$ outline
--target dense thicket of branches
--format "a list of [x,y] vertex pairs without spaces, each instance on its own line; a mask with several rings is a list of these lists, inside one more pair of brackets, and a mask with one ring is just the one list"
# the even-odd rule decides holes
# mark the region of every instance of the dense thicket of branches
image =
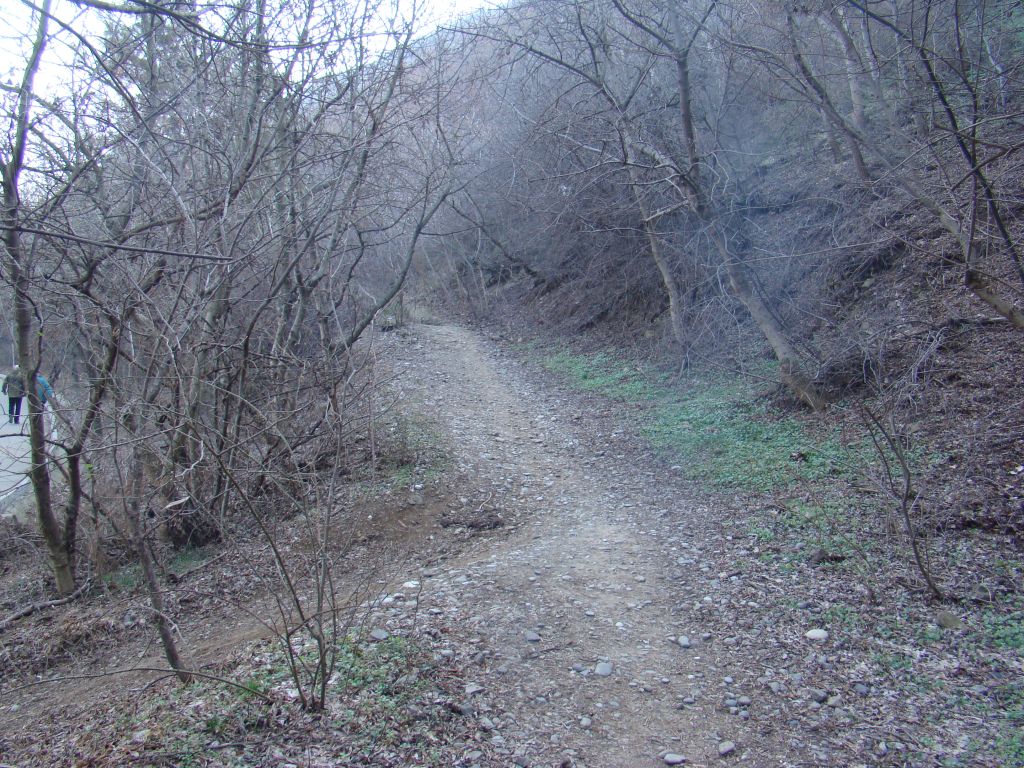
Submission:
[[[32,476],[39,521],[60,593],[70,594],[91,560],[79,545],[84,521],[94,535],[113,528],[133,543],[148,578],[153,574],[146,540],[160,527],[179,546],[217,538],[228,516],[244,511],[256,522],[315,503],[329,506],[342,452],[352,432],[349,402],[358,395],[356,342],[399,290],[425,228],[450,192],[452,159],[435,107],[448,84],[412,49],[416,13],[368,5],[280,4],[256,0],[228,6],[175,3],[100,7],[83,15],[93,33],[85,36],[46,2],[36,14],[17,81],[3,92],[4,275],[12,292],[15,359],[24,370],[48,373],[62,391],[56,430],[49,430],[34,389],[30,395]],[[61,57],[49,51],[70,42],[75,50],[59,89],[40,81],[55,76]]]
[[[818,409],[853,382],[875,376],[879,362],[904,340],[946,323],[985,318],[1021,328],[1024,279],[1020,261],[1022,12],[1010,2],[825,2],[795,5],[770,1],[678,3],[661,0],[535,0],[471,19],[461,31],[489,69],[477,165],[459,205],[481,228],[459,246],[458,282],[475,303],[505,283],[540,308],[558,307],[559,323],[577,330],[608,322],[669,337],[684,368],[693,357],[716,358],[738,327],[755,329],[779,362],[781,377],[796,396]],[[933,315],[871,304],[873,274],[898,262],[921,264],[923,293],[942,285]],[[947,302],[950,282],[961,286],[954,305]]]
[[[1005,0],[780,3],[775,0],[683,4],[668,0],[531,0],[476,14],[454,28],[417,38],[415,9],[335,2],[79,3],[81,19],[55,14],[49,0],[35,8],[11,84],[3,86],[3,258],[16,360],[27,371],[60,372],[64,401],[58,431],[48,433],[37,395],[30,393],[32,479],[42,531],[61,594],[73,593],[84,558],[78,529],[121,525],[145,564],[153,517],[178,544],[216,538],[226,518],[243,508],[257,523],[278,504],[326,503],[323,469],[335,468],[352,432],[347,406],[358,390],[356,342],[401,288],[417,253],[480,312],[498,311],[488,302],[516,297],[550,309],[575,329],[615,326],[669,341],[680,367],[723,353],[754,334],[778,362],[780,379],[800,401],[819,409],[858,378],[889,382],[881,361],[950,323],[980,321],[1023,328],[1024,271],[1020,254],[1023,13]],[[874,274],[898,262],[922,265],[915,293],[944,288],[932,314],[909,311],[901,299],[872,302]],[[61,88],[40,84],[57,66],[65,51]]]

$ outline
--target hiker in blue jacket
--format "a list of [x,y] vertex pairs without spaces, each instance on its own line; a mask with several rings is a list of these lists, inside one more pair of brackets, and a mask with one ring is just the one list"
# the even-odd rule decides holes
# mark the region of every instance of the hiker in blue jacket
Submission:
[[53,399],[55,395],[53,390],[47,379],[40,373],[36,373],[36,384],[37,394],[40,400],[41,405],[45,406],[49,399]]

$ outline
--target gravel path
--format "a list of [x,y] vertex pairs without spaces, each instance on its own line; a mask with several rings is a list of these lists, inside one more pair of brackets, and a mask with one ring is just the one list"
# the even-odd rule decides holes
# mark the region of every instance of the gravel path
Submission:
[[473,481],[487,506],[515,524],[508,538],[482,542],[473,553],[435,573],[428,570],[420,605],[433,606],[432,613],[458,616],[460,641],[478,647],[476,681],[467,687],[468,706],[484,713],[499,746],[507,740],[510,764],[602,766],[698,765],[743,758],[759,765],[790,765],[785,746],[758,728],[751,712],[762,695],[748,673],[747,652],[694,620],[714,597],[709,585],[731,576],[717,573],[705,554],[707,530],[691,524],[710,512],[661,481],[666,468],[640,465],[617,450],[623,435],[594,433],[594,421],[575,403],[532,387],[521,365],[497,352],[478,335],[453,326],[418,326],[415,341],[401,350],[396,366],[408,390],[403,394],[451,436],[457,469]]
[[[444,760],[455,768],[641,768],[667,765],[843,768],[1022,765],[1013,733],[1024,671],[1014,622],[993,612],[991,600],[1017,589],[1004,570],[959,575],[959,592],[982,596],[938,607],[914,592],[911,566],[899,551],[835,568],[817,560],[815,529],[792,531],[780,513],[787,499],[704,492],[652,454],[635,432],[642,415],[632,406],[564,389],[491,339],[459,327],[420,325],[378,337],[395,409],[376,421],[379,437],[406,474],[358,501],[346,532],[356,545],[337,574],[355,585],[393,590],[367,603],[369,638],[407,635],[442,659],[443,679],[431,693],[430,716],[460,720],[442,723]],[[61,683],[17,688],[1,705],[5,737],[23,745],[60,743],[77,755],[68,728],[89,732],[99,711],[116,711],[115,690],[133,701],[153,684],[150,675],[105,677],[105,671],[147,663],[156,650],[134,607],[140,596],[129,590],[57,613],[40,613],[3,638],[5,659],[31,683],[38,663]],[[248,640],[267,635],[258,614],[274,569],[252,571],[253,560],[217,556],[165,594],[197,666],[235,654]],[[261,765],[336,765],[332,756],[319,763],[289,759],[290,742]],[[83,647],[51,665],[46,648],[66,641]],[[440,742],[417,727],[408,745],[410,753]],[[15,569],[6,581],[9,594],[20,594],[25,577]],[[413,764],[395,752],[382,765]]]
[[[27,412],[28,402],[23,403],[22,419],[19,424],[9,423],[6,411],[8,397],[2,396],[3,412],[0,416],[0,517],[12,517],[26,523],[35,520],[33,503],[30,497],[31,485],[28,475],[31,463],[30,458],[29,428]],[[55,420],[48,409],[45,417],[50,440],[59,436],[54,432]]]

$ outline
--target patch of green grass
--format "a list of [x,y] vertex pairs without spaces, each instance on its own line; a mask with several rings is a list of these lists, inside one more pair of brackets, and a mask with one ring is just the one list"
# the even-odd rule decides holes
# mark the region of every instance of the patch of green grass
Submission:
[[830,512],[836,512],[834,506],[830,507],[820,504],[796,500],[785,503],[784,510],[780,513],[779,522],[783,527],[793,530],[823,529],[826,521],[826,515]]
[[926,626],[920,633],[920,639],[923,644],[933,644],[940,643],[944,638],[943,630],[937,627],[931,626]]
[[1016,581],[1024,570],[1024,562],[1015,559],[1003,558],[996,558],[993,563],[993,568],[997,574],[1005,578]]
[[1024,736],[1019,733],[1015,733],[1004,736],[997,741],[996,748],[997,754],[1006,768],[1024,768]]
[[1024,682],[1017,681],[998,686],[992,691],[992,696],[998,703],[1000,709],[1006,718],[1019,726],[1024,726]]
[[914,690],[920,693],[928,693],[941,690],[945,688],[946,684],[943,680],[932,677],[926,674],[917,674],[912,677],[911,684]]
[[429,419],[415,415],[398,414],[378,435],[378,461],[372,468],[369,479],[371,487],[375,492],[410,486],[417,483],[432,483],[441,477],[451,467],[451,458],[447,451],[447,445],[437,424]]
[[268,694],[275,680],[279,681],[284,679],[286,675],[286,670],[283,666],[277,669],[270,667],[254,673],[240,683],[241,687],[231,689],[243,699],[257,699],[261,696]]
[[608,397],[629,402],[658,399],[665,394],[664,376],[617,358],[606,352],[583,355],[561,352],[543,359],[542,364],[545,368],[566,375],[581,389],[597,392]]
[[850,628],[858,626],[861,622],[861,617],[858,611],[845,604],[836,604],[829,607],[822,612],[822,617],[827,623],[844,626]]
[[665,375],[620,359],[608,353],[580,354],[561,352],[541,359],[545,367],[566,377],[575,387],[626,402],[647,404],[649,408],[642,432],[670,460],[679,463],[689,478],[706,481],[720,488],[766,492],[783,488],[800,481],[819,481],[849,472],[869,458],[872,449],[868,441],[844,446],[834,432],[816,434],[792,417],[774,418],[756,397],[753,381],[716,375],[693,380],[685,390],[669,388]]
[[818,567],[829,568],[842,568],[847,566],[857,558],[858,553],[851,539],[846,535],[831,533],[822,535],[819,540],[819,545],[828,555],[841,557],[841,560],[821,562]]
[[119,589],[130,591],[137,589],[142,584],[142,571],[140,565],[135,564],[124,566],[113,572],[105,576],[108,586]]
[[1012,682],[996,686],[991,691],[990,697],[974,700],[972,709],[979,712],[986,718],[998,718],[1002,721],[999,729],[1000,735],[996,740],[994,747],[995,754],[1000,760],[999,764],[1016,768],[1024,768],[1024,683],[1016,679]]
[[205,720],[204,727],[204,731],[214,736],[221,736],[225,734],[229,725],[227,719],[220,715],[212,715]]
[[892,675],[912,669],[913,665],[912,659],[908,656],[901,654],[882,652],[874,652],[871,656],[873,662],[885,673]]
[[429,465],[425,465],[409,463],[400,465],[389,472],[384,480],[385,484],[392,488],[408,487],[418,483],[428,484],[436,482],[444,473],[449,466],[447,461],[438,459]]
[[[326,718],[328,727],[346,735],[339,756],[346,754],[354,761],[368,759],[383,745],[404,746],[407,739],[419,740],[421,730],[429,729],[430,723],[416,719],[412,712],[430,709],[436,692],[433,668],[425,651],[406,638],[394,637],[367,647],[346,636],[336,644],[337,659],[329,693],[332,703],[325,712],[313,717]],[[246,742],[246,733],[268,731],[268,745],[275,741],[273,733],[280,725],[287,728],[288,718],[277,721],[272,713],[282,707],[280,703],[268,707],[263,695],[279,701],[282,692],[293,687],[285,654],[275,643],[264,644],[261,665],[242,678],[239,684],[261,695],[255,695],[238,687],[196,686],[175,689],[168,701],[156,700],[149,702],[141,716],[147,722],[159,724],[154,733],[177,734],[165,745],[181,766],[204,754],[205,744],[212,736],[220,741]],[[298,654],[308,663],[312,661],[312,650]],[[263,764],[246,757],[240,765]],[[437,761],[423,765],[441,765]]]
[[995,647],[1006,650],[1024,651],[1024,612],[1015,612],[1008,614],[1001,614],[993,612],[987,612],[982,617],[983,630],[986,638]]
[[175,552],[168,565],[169,570],[179,573],[189,570],[199,565],[206,560],[208,553],[204,548],[193,548],[189,547]]
[[690,389],[660,403],[644,431],[654,445],[680,462],[689,476],[723,488],[765,492],[786,487],[803,480],[821,480],[840,473],[849,460],[848,451],[832,436],[816,437],[794,418],[771,419],[763,405],[757,403],[748,382],[724,382],[720,381],[696,382]]
[[406,486],[412,484],[415,476],[416,464],[403,464],[396,468],[390,475],[389,479],[390,483],[396,486]]
[[960,755],[939,758],[939,765],[951,768],[967,768],[967,766],[977,765],[977,758],[984,753],[985,745],[983,741],[973,737],[968,737],[967,742],[964,746],[964,750]]
[[393,636],[368,648],[363,648],[347,640],[339,645],[336,669],[336,684],[344,687],[361,689],[379,694],[391,693],[393,682],[410,669],[410,657],[416,653],[416,649],[407,639]]

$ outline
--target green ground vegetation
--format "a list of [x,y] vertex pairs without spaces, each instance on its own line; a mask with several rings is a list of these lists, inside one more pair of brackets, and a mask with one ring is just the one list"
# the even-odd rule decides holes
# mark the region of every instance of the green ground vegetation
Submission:
[[[864,479],[882,477],[883,457],[894,468],[892,453],[879,454],[866,426],[857,435],[779,411],[764,394],[765,382],[778,379],[769,365],[752,377],[704,372],[674,383],[667,374],[608,352],[547,354],[528,344],[526,352],[576,388],[635,406],[641,432],[664,458],[690,479],[721,491],[763,494],[764,508],[751,512],[746,531],[758,559],[786,574],[809,564],[818,569],[838,568],[866,585],[874,581],[877,540],[859,535],[864,526],[887,524],[886,530],[902,530],[891,497],[862,493]],[[942,765],[967,765],[978,759],[1024,768],[1024,690],[1018,680],[983,695],[966,695],[940,677],[917,671],[913,655],[900,648],[922,647],[939,654],[947,646],[995,660],[992,679],[1006,679],[1005,658],[1017,658],[1024,649],[1024,613],[1018,603],[978,612],[961,633],[951,633],[931,623],[923,625],[898,614],[888,620],[877,618],[868,626],[855,606],[836,604],[824,610],[820,619],[832,630],[873,634],[884,647],[870,653],[875,671],[923,699],[950,698],[949,706],[957,710],[983,706],[996,732]],[[926,470],[935,459],[918,447],[904,452],[913,471]],[[996,567],[1007,582],[1019,581],[1019,562],[997,559]],[[954,556],[971,557],[968,547]]]
[[[565,377],[576,387],[625,402],[647,406],[642,432],[667,459],[678,464],[688,477],[709,483],[721,489],[766,492],[783,489],[803,481],[819,481],[839,475],[849,476],[871,458],[874,448],[868,439],[845,444],[834,429],[811,428],[794,417],[773,415],[763,398],[756,397],[757,379],[708,372],[671,387],[667,374],[621,359],[606,352],[587,354],[561,352],[542,357],[542,366]],[[772,376],[770,368],[760,372],[763,379]]]
[[417,414],[401,414],[394,416],[380,435],[378,449],[379,454],[372,478],[377,484],[382,483],[385,489],[391,490],[409,486],[415,483],[432,483],[438,480],[450,466],[451,461],[441,432],[435,423]]
[[1001,614],[993,611],[989,611],[982,615],[983,632],[990,643],[997,648],[1019,652],[1024,652],[1024,611],[1018,611],[1007,614]]
[[[306,716],[281,706],[288,696],[291,681],[286,660],[279,647],[269,641],[254,648],[251,655],[259,665],[244,673],[237,687],[206,681],[170,691],[165,697],[151,699],[133,721],[151,724],[148,728],[135,734],[138,749],[173,757],[175,766],[208,765],[212,756],[218,765],[256,766],[268,755],[299,754],[304,731],[315,727],[329,741],[333,756],[343,765],[368,765],[379,749],[416,750],[425,765],[441,765],[421,745],[429,745],[432,720],[444,713],[423,717],[437,708],[432,704],[437,692],[435,664],[425,651],[409,640],[397,636],[369,646],[347,636],[337,645],[338,661],[332,680],[331,701],[325,713]],[[210,750],[210,743],[235,745],[231,750]]]

